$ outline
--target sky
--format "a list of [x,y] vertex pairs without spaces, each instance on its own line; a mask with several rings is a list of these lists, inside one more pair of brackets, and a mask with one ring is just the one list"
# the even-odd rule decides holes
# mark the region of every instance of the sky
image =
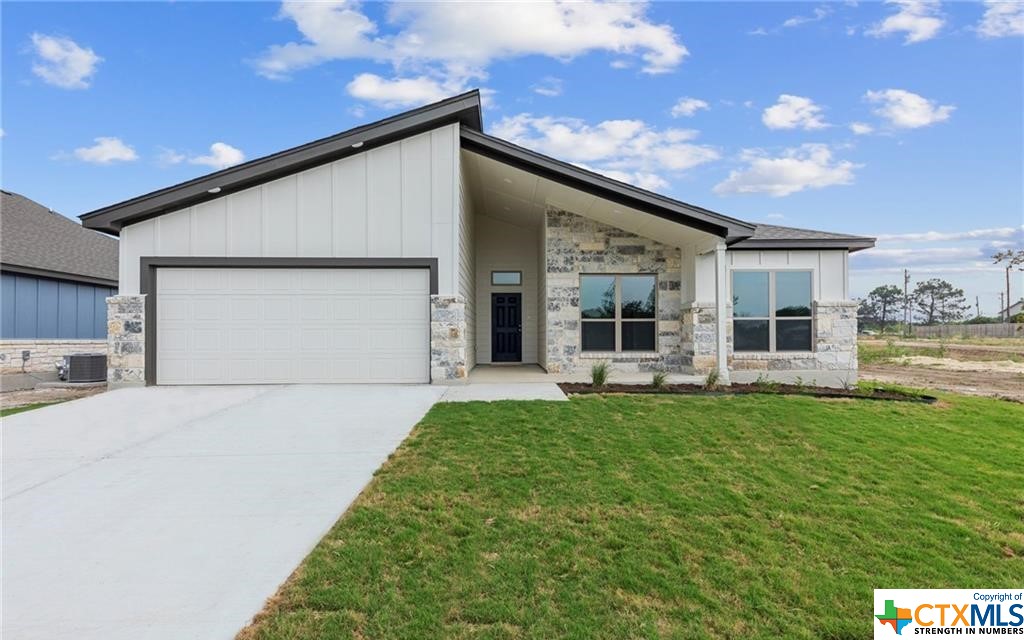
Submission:
[[[1001,248],[1024,248],[1024,4],[997,2],[896,2],[571,3],[511,4],[191,2],[88,3],[4,2],[1,6],[0,183],[69,217],[475,88],[483,92],[485,130],[530,148],[666,195],[747,221],[877,236],[877,248],[851,255],[851,293],[858,297],[880,284],[902,284],[902,269],[911,269],[911,283],[939,276],[964,289],[972,305],[977,295],[983,315],[996,313],[1005,275],[988,257]],[[1024,273],[1013,274],[1013,299],[1024,295]]]

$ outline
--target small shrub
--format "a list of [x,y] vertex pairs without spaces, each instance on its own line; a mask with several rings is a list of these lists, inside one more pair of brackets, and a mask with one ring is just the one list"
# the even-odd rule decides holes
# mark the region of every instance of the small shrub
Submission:
[[806,383],[801,376],[797,376],[794,384],[798,389],[802,389],[808,385]]
[[656,389],[663,389],[666,385],[668,374],[666,371],[655,371],[652,376],[652,387]]
[[604,361],[592,365],[591,370],[591,382],[593,387],[602,387],[606,385],[610,377],[611,371],[609,363]]
[[779,383],[770,379],[762,372],[755,381],[754,384],[758,389],[764,392],[776,392],[779,387]]
[[703,386],[705,390],[715,390],[719,388],[720,375],[717,367],[710,370],[707,375]]

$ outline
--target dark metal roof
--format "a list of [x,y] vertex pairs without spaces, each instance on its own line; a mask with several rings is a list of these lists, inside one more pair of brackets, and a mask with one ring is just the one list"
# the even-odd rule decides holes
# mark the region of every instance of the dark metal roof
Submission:
[[88,229],[34,201],[19,194],[2,190],[0,194],[0,259],[4,271],[115,286],[118,279],[118,243],[116,239]]
[[636,187],[529,150],[482,132],[482,112],[479,92],[475,90],[398,115],[125,201],[80,216],[85,227],[117,235],[123,226],[154,217],[386,144],[447,124],[459,123],[463,148],[498,160],[594,195],[723,237],[734,248],[752,249],[813,248],[847,248],[852,251],[874,246],[874,239],[750,223]]
[[766,224],[757,224],[754,235],[735,244],[730,248],[737,249],[814,249],[845,248],[852,252],[873,247],[876,239],[869,237],[857,236]]
[[461,134],[464,148],[566,185],[626,206],[637,209],[726,238],[730,242],[751,236],[754,231],[754,225],[633,186],[526,149],[499,138],[462,127]]
[[457,123],[470,128],[482,129],[482,115],[479,92],[475,90],[382,120],[235,166],[84,214],[80,217],[84,226],[117,235],[123,226],[189,206],[326,163],[448,124]]

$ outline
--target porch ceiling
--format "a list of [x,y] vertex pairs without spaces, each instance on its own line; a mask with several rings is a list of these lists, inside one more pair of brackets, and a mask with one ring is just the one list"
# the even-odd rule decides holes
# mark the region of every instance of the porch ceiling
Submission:
[[561,209],[673,246],[701,245],[718,240],[718,236],[583,191],[477,153],[463,149],[461,155],[467,186],[476,205],[478,215],[485,215],[515,225],[534,228],[541,224],[548,206]]

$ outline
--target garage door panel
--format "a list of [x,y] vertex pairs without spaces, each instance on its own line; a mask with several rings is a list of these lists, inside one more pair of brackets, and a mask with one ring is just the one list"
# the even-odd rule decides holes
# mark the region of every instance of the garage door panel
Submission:
[[188,269],[162,268],[157,271],[157,380],[158,384],[208,384],[316,382],[427,382],[429,374],[429,277],[426,269]]

